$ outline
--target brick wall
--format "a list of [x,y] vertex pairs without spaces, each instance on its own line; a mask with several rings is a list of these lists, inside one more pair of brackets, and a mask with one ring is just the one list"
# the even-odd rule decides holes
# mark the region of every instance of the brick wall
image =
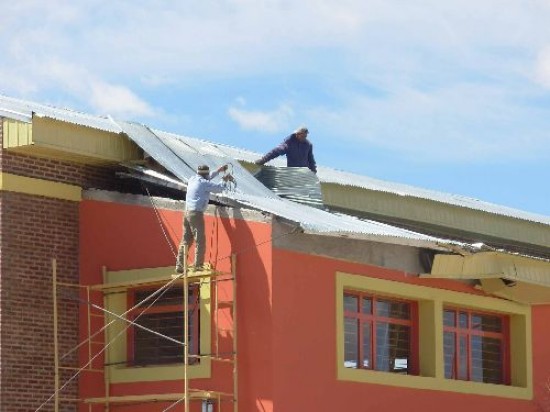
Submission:
[[[0,192],[0,411],[21,412],[33,411],[53,393],[54,385],[52,272],[51,259],[56,257],[59,281],[78,283],[79,257],[79,204],[74,202],[12,192]],[[133,182],[116,178],[114,167],[96,167],[17,154],[0,150],[0,172],[78,185],[84,188],[97,188],[127,192],[141,193],[141,188]],[[78,302],[62,297],[75,292],[59,287],[59,324],[60,354],[64,354],[78,343]],[[61,394],[69,398],[77,398],[78,379]],[[64,402],[61,411],[77,411],[76,404]],[[66,365],[76,366],[76,353],[62,361]],[[74,371],[68,371],[59,378],[62,385]],[[53,411],[53,402],[49,402],[42,410]],[[0,148],[2,145],[2,125],[0,117]]]

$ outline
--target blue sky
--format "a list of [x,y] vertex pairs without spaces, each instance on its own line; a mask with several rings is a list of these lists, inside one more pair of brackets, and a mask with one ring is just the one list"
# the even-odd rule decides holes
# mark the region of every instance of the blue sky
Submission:
[[135,0],[131,2],[48,0],[18,0],[3,4],[0,19],[0,93],[97,114],[138,121],[160,129],[263,152],[269,150],[299,125],[308,125],[318,164],[377,178],[462,195],[550,216],[550,0],[300,0],[203,0],[169,1]]

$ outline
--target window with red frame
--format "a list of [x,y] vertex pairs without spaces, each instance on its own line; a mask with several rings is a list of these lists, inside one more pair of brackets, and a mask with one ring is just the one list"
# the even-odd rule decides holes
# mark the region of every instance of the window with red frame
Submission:
[[482,313],[460,309],[444,309],[444,342],[445,378],[499,384],[509,384],[508,361],[508,317],[499,315]]
[[[183,333],[184,328],[183,291],[182,287],[174,287],[165,291],[157,301],[154,296],[144,304],[130,313],[130,319],[144,327],[181,342],[185,339]],[[129,328],[128,351],[128,364],[142,366],[175,363],[183,363],[183,345],[176,343],[138,327],[132,326]],[[197,285],[191,285],[189,289],[189,355],[198,355],[199,341],[199,291]],[[137,289],[129,292],[129,302],[130,308],[147,298],[156,290]],[[198,362],[198,358],[190,356],[189,363],[193,364]],[[152,301],[156,301],[152,306],[148,307]]]
[[405,374],[418,374],[417,359],[417,306],[415,302],[395,300],[357,292],[344,292],[344,353],[345,351],[344,366],[349,368],[377,370]]

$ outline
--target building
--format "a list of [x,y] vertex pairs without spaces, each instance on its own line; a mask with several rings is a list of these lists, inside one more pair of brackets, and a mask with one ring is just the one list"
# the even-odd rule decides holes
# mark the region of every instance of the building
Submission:
[[[186,392],[191,410],[276,411],[321,411],[350,410],[543,411],[549,409],[550,335],[546,323],[550,316],[550,218],[469,199],[387,183],[324,168],[318,169],[324,206],[300,192],[292,201],[279,197],[253,177],[255,153],[154,130],[144,126],[0,96],[2,151],[0,158],[0,411],[145,411],[184,410]],[[217,271],[185,279],[173,278],[174,250],[180,238],[185,184],[198,164],[218,165],[230,162],[239,186],[213,198],[207,211],[208,257]],[[159,162],[154,171],[143,167],[143,151]]]

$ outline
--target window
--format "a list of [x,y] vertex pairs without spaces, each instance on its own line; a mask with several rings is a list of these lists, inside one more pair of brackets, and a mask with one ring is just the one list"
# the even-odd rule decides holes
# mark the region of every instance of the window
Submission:
[[[175,287],[166,291],[151,307],[147,308],[152,299],[130,313],[130,319],[144,327],[181,342],[184,340],[183,330],[184,328],[183,291],[182,287]],[[129,328],[128,351],[128,363],[133,366],[157,365],[183,362],[183,346],[177,343],[138,327],[133,326]],[[195,284],[189,287],[189,355],[198,355],[199,339],[199,291]],[[132,306],[148,297],[155,289],[141,289],[129,291],[130,305]],[[190,357],[189,364],[198,364],[198,357]]]
[[415,352],[416,342],[415,320],[416,316],[416,305],[412,302],[389,299],[357,292],[344,292],[344,366],[348,368],[361,369],[367,369],[405,374],[418,374],[416,363],[417,356]]
[[508,366],[507,344],[508,338],[508,317],[498,315],[474,312],[460,309],[445,309],[443,318],[444,326],[444,343],[445,375],[446,379],[454,379],[499,384],[509,384],[509,379],[507,370]]

